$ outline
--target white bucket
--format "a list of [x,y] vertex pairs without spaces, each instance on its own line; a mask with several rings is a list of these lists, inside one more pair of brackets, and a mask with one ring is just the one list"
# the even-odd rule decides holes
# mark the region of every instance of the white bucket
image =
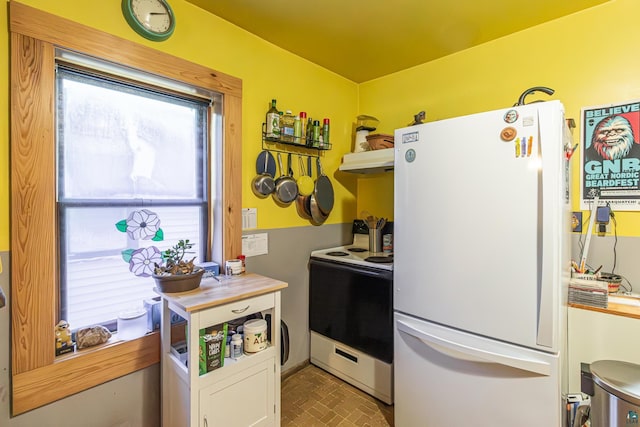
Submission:
[[129,340],[138,338],[144,336],[147,332],[147,312],[142,309],[131,309],[131,310],[119,313],[117,321],[117,337],[122,340]]
[[268,347],[267,336],[267,322],[263,319],[252,319],[245,322],[243,326],[244,340],[244,351],[248,353],[253,353],[261,351]]

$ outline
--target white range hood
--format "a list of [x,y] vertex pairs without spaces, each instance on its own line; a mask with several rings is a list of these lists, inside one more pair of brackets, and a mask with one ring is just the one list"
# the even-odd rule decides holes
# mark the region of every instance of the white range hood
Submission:
[[381,173],[391,171],[394,169],[394,148],[387,148],[385,149],[375,150],[353,153],[345,154],[343,157],[343,162],[338,169],[345,172],[366,174],[367,173]]

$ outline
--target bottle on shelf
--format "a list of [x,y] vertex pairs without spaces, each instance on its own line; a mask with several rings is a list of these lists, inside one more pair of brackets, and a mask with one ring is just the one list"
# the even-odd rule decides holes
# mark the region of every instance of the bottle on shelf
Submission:
[[293,143],[294,141],[294,117],[291,110],[287,110],[285,114],[281,118],[281,141]]
[[273,141],[278,141],[280,138],[280,113],[276,107],[276,99],[272,99],[271,104],[271,108],[267,111],[266,118],[266,132],[265,139]]
[[294,143],[297,144],[301,144],[302,137],[302,126],[300,117],[296,115],[295,117],[294,115]]
[[307,144],[306,143],[307,135],[307,113],[305,112],[300,112],[299,116],[301,124],[301,137],[299,143],[303,145]]
[[321,147],[327,147],[330,142],[330,121],[327,117],[323,119],[322,134],[322,143]]
[[320,134],[320,124],[319,120],[315,120],[313,121],[312,132],[312,146],[317,148],[318,146],[319,148]]
[[313,146],[313,122],[311,117],[309,117],[307,121],[306,130],[306,134],[305,132],[306,138],[306,146],[311,147]]

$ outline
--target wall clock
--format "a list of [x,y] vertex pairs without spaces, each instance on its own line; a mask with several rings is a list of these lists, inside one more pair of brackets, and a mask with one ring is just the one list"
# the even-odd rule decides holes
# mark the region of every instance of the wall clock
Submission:
[[163,41],[169,38],[173,34],[175,27],[175,17],[169,4],[164,0],[122,0],[122,12],[127,22],[135,32],[152,41]]

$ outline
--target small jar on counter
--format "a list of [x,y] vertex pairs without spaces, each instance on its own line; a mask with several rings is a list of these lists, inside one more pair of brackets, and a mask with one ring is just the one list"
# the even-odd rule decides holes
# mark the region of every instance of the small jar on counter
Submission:
[[242,261],[239,259],[236,259],[232,260],[227,260],[225,264],[225,274],[228,276],[234,275],[238,275],[242,273]]
[[246,265],[245,260],[246,262],[246,256],[244,255],[239,255],[238,258],[241,262],[241,273],[245,273],[246,271]]

